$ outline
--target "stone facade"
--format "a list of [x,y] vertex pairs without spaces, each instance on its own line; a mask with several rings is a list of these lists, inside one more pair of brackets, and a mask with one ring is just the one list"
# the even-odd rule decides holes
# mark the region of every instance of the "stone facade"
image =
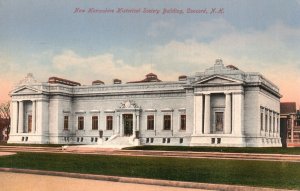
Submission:
[[30,74],[18,84],[11,93],[12,100],[11,105],[12,111],[10,136],[8,142],[12,143],[89,144],[105,146],[156,145],[214,146],[253,147],[268,147],[281,146],[279,131],[280,96],[278,87],[258,73],[246,73],[233,66],[225,66],[219,58],[213,67],[207,69],[203,72],[182,79],[178,81],[166,82],[151,80],[145,82],[107,85],[73,86],[51,83],[37,83]]

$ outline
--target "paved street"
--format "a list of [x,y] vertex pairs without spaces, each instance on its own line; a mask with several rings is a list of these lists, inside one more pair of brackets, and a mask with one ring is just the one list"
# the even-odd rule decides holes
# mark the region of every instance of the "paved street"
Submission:
[[0,190],[3,191],[53,191],[57,190],[62,191],[97,191],[101,190],[110,191],[136,191],[134,190],[143,191],[202,191],[199,189],[191,189],[187,188],[171,187],[151,185],[140,184],[126,183],[115,182],[95,180],[85,179],[81,179],[64,177],[41,175],[26,174],[20,173],[0,172]]

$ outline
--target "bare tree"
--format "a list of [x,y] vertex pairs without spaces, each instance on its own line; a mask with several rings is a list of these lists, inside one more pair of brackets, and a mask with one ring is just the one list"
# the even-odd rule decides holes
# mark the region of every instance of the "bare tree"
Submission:
[[0,104],[0,141],[7,140],[10,129],[10,102],[7,102]]
[[10,119],[10,102],[4,102],[6,103],[2,103],[0,106],[0,118],[3,119]]

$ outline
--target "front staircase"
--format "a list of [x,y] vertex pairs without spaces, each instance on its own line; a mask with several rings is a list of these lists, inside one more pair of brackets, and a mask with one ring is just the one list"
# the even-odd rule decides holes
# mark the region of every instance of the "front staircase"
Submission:
[[134,135],[125,137],[118,135],[112,135],[112,136],[107,139],[108,140],[100,139],[98,142],[98,144],[90,145],[68,145],[62,146],[62,150],[64,151],[75,152],[80,152],[84,151],[86,152],[98,150],[116,150],[114,149],[118,150],[127,147],[137,146],[140,145],[140,140],[136,138],[135,137]]
[[138,146],[139,144],[139,139],[138,139],[133,136],[126,137],[125,135],[124,137],[117,135],[112,135],[107,141],[103,140],[102,139],[102,144],[98,145],[101,147],[106,148],[120,148],[120,149],[125,147]]

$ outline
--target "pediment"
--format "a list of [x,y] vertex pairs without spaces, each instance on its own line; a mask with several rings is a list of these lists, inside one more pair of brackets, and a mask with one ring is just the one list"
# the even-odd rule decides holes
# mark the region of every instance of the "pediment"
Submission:
[[210,76],[200,80],[196,82],[195,83],[195,84],[212,85],[226,85],[235,84],[239,84],[243,83],[242,81],[235,79],[223,76],[217,75],[212,75],[214,76]]
[[36,94],[41,93],[40,91],[34,88],[26,86],[19,88],[13,91],[12,94]]

